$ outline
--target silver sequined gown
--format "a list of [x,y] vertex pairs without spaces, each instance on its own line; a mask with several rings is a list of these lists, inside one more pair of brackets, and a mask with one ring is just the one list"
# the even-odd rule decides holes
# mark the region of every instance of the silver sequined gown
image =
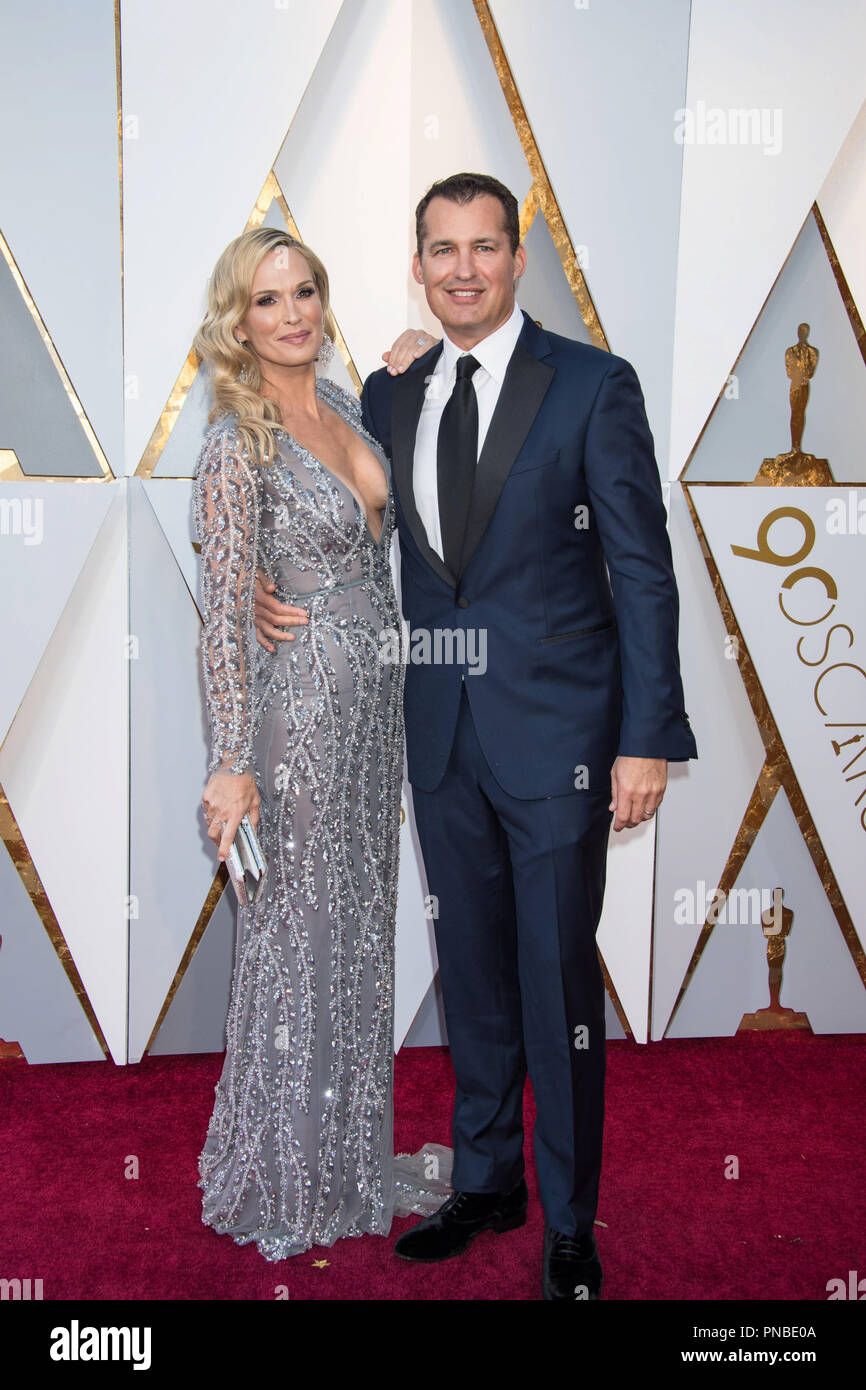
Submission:
[[[358,400],[327,379],[317,381],[317,395],[359,434],[387,471],[389,491],[380,540],[374,541],[362,509],[347,486],[287,434],[280,431],[278,457],[262,468],[251,463],[228,416],[208,429],[194,479],[194,513],[201,546],[203,611],[202,660],[212,738],[210,772],[228,755],[234,770],[252,769],[261,795],[259,835],[270,865],[266,891],[257,906],[239,909],[234,973],[226,1034],[227,1051],[199,1168],[204,1223],[244,1244],[254,1241],[267,1260],[278,1260],[347,1235],[389,1232],[394,1206],[393,1121],[392,1111],[394,942],[403,750],[402,664],[382,659],[384,630],[400,630],[388,555],[394,522],[389,464],[378,443],[363,431]],[[306,607],[311,619],[270,654],[257,643],[252,625],[254,577],[259,566],[275,581],[277,598]]]

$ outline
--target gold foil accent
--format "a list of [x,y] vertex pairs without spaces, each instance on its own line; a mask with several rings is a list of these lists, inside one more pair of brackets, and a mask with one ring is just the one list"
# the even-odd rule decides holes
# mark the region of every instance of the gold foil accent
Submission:
[[136,471],[136,476],[147,478],[151,477],[169,437],[200,365],[198,355],[191,349],[170,393],[168,400],[161,414]]
[[229,880],[229,875],[224,863],[220,863],[194,928],[144,1050],[144,1055],[148,1054],[157,1036],[191,960],[203,936],[215,909]]
[[109,1057],[109,1049],[64,936],[4,791],[0,785],[0,835],[24,887],[38,915],[105,1057]]
[[755,486],[828,486],[832,487],[836,485],[827,459],[817,458],[811,455],[793,453],[764,459],[757,475],[750,485]]
[[43,321],[33,298],[14,259],[5,238],[0,232],[0,251],[9,269],[18,290],[43,342],[46,350],[57,372],[71,406],[99,465],[101,477],[76,477],[72,475],[58,475],[22,473],[22,477],[28,479],[48,479],[62,481],[95,482],[113,481],[114,477],[108,462]]
[[814,217],[820,235],[856,340],[865,364],[866,364],[866,329],[859,313],[818,205],[814,202],[811,212]]
[[21,468],[15,449],[0,449],[0,481],[26,480],[26,476]]
[[633,1033],[623,1007],[608,971],[600,949],[597,946],[597,954],[607,992],[622,1027],[627,1037],[633,1037]]
[[297,227],[289,209],[284,195],[272,167],[265,181],[244,229],[251,230],[262,225],[272,203],[277,202],[285,220],[290,234],[300,240]]
[[473,0],[474,7],[519,139],[532,175],[532,189],[553,241],[592,343],[609,351],[607,340],[568,232],[509,64],[487,0]]
[[534,183],[530,188],[519,214],[519,235],[521,243],[525,240],[539,208],[539,201]]

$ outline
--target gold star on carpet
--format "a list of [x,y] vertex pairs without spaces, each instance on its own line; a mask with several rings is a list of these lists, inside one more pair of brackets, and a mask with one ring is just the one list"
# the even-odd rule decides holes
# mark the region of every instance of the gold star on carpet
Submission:
[[313,1260],[313,1267],[321,1269],[329,1266],[329,1261],[326,1259],[319,1260]]

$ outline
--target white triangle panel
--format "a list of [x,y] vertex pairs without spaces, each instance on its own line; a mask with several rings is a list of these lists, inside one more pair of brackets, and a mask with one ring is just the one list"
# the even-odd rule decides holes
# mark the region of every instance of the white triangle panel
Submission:
[[535,217],[524,240],[527,257],[526,269],[518,284],[518,299],[520,306],[547,330],[586,343],[592,341],[573,294],[546,222],[539,212]]
[[[409,201],[410,250],[415,251],[414,208],[431,183],[458,172],[469,171],[491,174],[510,188],[520,206],[531,186],[531,175],[473,5],[464,4],[462,0],[422,0],[413,7],[410,108],[412,137]],[[423,290],[412,282],[410,288],[414,301],[424,306]]]
[[437,976],[429,987],[421,1003],[403,1042],[403,1047],[430,1046],[447,1046],[447,1036],[440,984]]
[[0,593],[15,595],[15,602],[0,606],[0,650],[7,654],[0,666],[0,739],[6,732],[54,630],[116,491],[111,484],[86,485],[33,479],[0,483],[0,502],[9,521],[0,545]]
[[760,920],[761,908],[772,913],[773,889],[783,888],[783,906],[794,912],[783,963],[780,1006],[805,1014],[814,1033],[862,1032],[866,1026],[866,993],[783,790],[779,791],[708,941],[667,1037],[730,1036],[738,1030],[744,1014],[758,1013],[770,1005],[766,937]]
[[642,385],[662,473],[667,476],[679,208],[682,149],[672,140],[673,112],[684,103],[689,36],[689,0],[666,0],[645,6],[622,0],[582,5],[563,0],[538,6],[519,0],[492,0],[491,10],[573,244],[580,248],[584,273],[611,350],[633,362]]
[[863,390],[864,360],[841,295],[814,216],[810,212],[737,363],[735,377],[716,406],[683,478],[687,482],[753,482],[764,458],[774,457],[791,449],[790,382],[786,373],[786,351],[798,342],[799,323],[809,323],[808,343],[817,351],[817,364],[810,382],[802,449],[828,461],[836,482],[866,483],[866,455],[862,443],[866,432],[866,394]]
[[203,314],[207,280],[221,251],[245,226],[340,8],[339,0],[294,0],[290,3],[237,4],[234,0],[123,0],[121,29],[124,127],[124,273],[127,460],[129,471],[134,471],[163,408]]
[[129,1059],[133,1062],[141,1057],[195,925],[217,867],[216,851],[206,832],[200,799],[207,780],[209,736],[200,666],[201,620],[164,534],[147,499],[160,489],[188,488],[189,484],[153,483],[146,495],[140,480],[130,480],[130,530],[133,565],[131,588],[131,628],[137,645],[131,667],[130,891],[136,907],[130,921]]
[[4,904],[0,931],[0,1040],[17,1044],[30,1064],[58,1061],[102,1061],[103,1052],[55,949],[8,853],[4,848],[0,850],[0,900]]
[[866,103],[865,101],[816,199],[861,319],[866,321]]
[[427,915],[426,896],[428,892],[411,802],[411,788],[405,782],[402,803],[403,817],[400,834],[400,854],[396,932],[395,995],[395,1053],[401,1047],[436,975],[438,964],[436,952],[433,917]]
[[0,751],[0,779],[115,1061],[126,1062],[126,1019],[127,925],[124,906],[127,892],[128,814],[127,736],[128,668],[123,656],[127,632],[126,576],[128,560],[123,483],[113,486],[112,503]]
[[655,822],[646,825],[611,833],[608,847],[606,883],[602,915],[597,934],[597,940],[613,986],[625,1013],[636,1042],[646,1042],[648,1035],[648,985],[650,962],[655,839]]
[[236,923],[236,899],[232,889],[227,887],[216,906],[200,941],[189,963],[162,1024],[148,1052],[150,1056],[223,1051],[226,1045],[226,1030],[233,970]]
[[48,0],[38,5],[4,4],[0,27],[0,64],[4,118],[0,124],[0,227],[114,473],[123,472],[123,398],[120,197],[118,163],[115,21],[113,0],[92,0],[84,6]]
[[[141,480],[148,501],[163,533],[163,539],[170,547],[172,557],[182,576],[192,598],[198,607],[200,597],[199,588],[200,560],[194,545],[199,543],[194,528],[192,512],[192,481],[187,479],[165,478],[157,481]],[[153,548],[160,549],[154,538],[147,543]],[[166,563],[166,557],[160,554],[160,563]]]
[[[817,6],[809,0],[732,0],[721,6],[713,0],[692,0],[686,116],[678,122],[684,155],[678,267],[671,444],[671,477],[680,472],[858,112],[866,90],[862,59],[866,37],[866,10],[858,0],[838,0]],[[741,122],[737,112],[755,110],[759,117]]]
[[0,448],[13,452],[23,475],[28,478],[37,476],[103,480],[103,467],[81,422],[66,386],[11,268],[0,258],[0,359],[4,365],[0,378]]
[[329,276],[331,302],[361,377],[383,364],[379,356],[406,326],[406,283],[409,186],[411,31],[414,7],[394,0],[344,5],[275,163],[274,170],[302,238],[324,262]]
[[323,259],[329,272],[333,305],[361,378],[383,365],[381,355],[405,327],[421,325],[438,336],[441,331],[410,273],[415,205],[432,181],[466,168],[492,173],[511,186],[520,201],[530,185],[528,171],[472,6],[452,1],[407,4],[402,0],[345,5],[274,168],[302,236]]
[[697,744],[698,759],[669,765],[669,783],[659,815],[659,840],[656,870],[652,1037],[662,1037],[704,921],[681,925],[674,920],[677,891],[699,879],[717,885],[764,761],[764,749],[732,649],[680,484],[670,485],[670,531],[680,598],[680,656],[686,706]]

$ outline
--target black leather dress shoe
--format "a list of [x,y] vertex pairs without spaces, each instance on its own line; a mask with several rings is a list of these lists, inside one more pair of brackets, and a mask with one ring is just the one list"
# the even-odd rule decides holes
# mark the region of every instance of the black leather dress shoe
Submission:
[[479,1233],[485,1230],[504,1232],[524,1225],[527,1213],[528,1191],[525,1180],[521,1179],[512,1191],[505,1194],[456,1192],[431,1216],[424,1218],[411,1229],[400,1236],[395,1244],[395,1253],[402,1258],[415,1261],[439,1261],[462,1253]]
[[543,1299],[577,1301],[600,1299],[602,1270],[594,1235],[567,1235],[546,1226],[543,1256]]

